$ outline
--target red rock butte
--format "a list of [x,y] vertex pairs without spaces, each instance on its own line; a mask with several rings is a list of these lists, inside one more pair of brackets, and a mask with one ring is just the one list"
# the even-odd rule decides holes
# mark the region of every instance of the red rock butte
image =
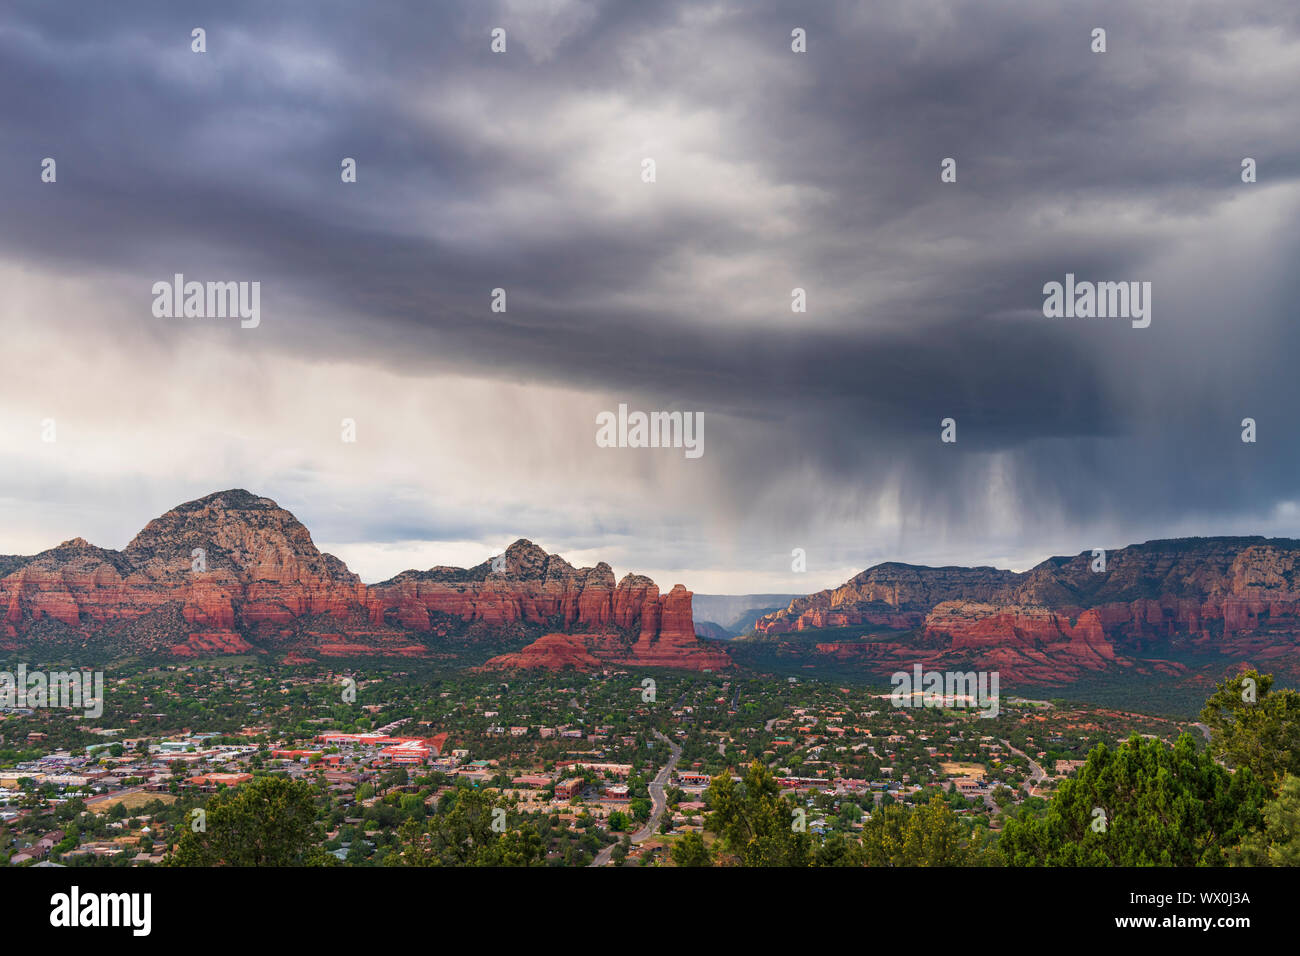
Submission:
[[[188,502],[151,521],[122,551],[102,549],[78,537],[34,556],[0,556],[0,648],[10,650],[35,646],[97,647],[109,653],[158,653],[181,658],[227,654],[279,654],[291,662],[347,656],[447,657],[484,640],[525,644],[512,662],[497,658],[492,666],[553,667],[567,654],[570,666],[592,667],[591,661],[697,670],[728,667],[730,658],[695,638],[690,593],[680,584],[664,595],[651,579],[630,573],[617,582],[608,564],[579,569],[526,540],[515,541],[501,556],[470,569],[441,567],[402,573],[387,581],[367,587],[340,559],[317,550],[306,527],[273,500],[231,489]],[[559,650],[565,634],[579,638],[583,650]]]
[[1294,669],[1300,658],[1300,541],[1257,537],[1217,537],[1152,541],[1107,552],[1105,570],[1095,570],[1093,553],[1052,558],[1023,573],[987,568],[928,568],[893,563],[874,566],[841,586],[794,600],[788,607],[754,622],[760,641],[831,628],[861,628],[870,640],[828,640],[812,645],[811,655],[884,667],[960,665],[960,669],[998,670],[1006,681],[1059,684],[1117,667],[1155,675],[1180,675],[1188,669],[1177,659],[1189,654],[1220,655]]

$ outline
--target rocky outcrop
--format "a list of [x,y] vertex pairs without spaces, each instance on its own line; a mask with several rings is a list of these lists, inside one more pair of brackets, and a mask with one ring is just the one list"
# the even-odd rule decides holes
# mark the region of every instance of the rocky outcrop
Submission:
[[33,640],[106,643],[127,651],[167,651],[181,657],[221,653],[248,653],[284,637],[295,637],[293,623],[312,615],[341,615],[361,608],[366,588],[337,558],[317,551],[305,527],[273,501],[233,489],[183,504],[152,521],[120,552],[99,548],[77,538],[27,560],[0,580],[0,601],[4,606],[3,637],[11,648]]
[[471,569],[445,568],[406,572],[369,588],[336,557],[318,551],[304,525],[270,499],[233,489],[183,504],[150,522],[121,552],[98,548],[79,538],[30,558],[0,557],[0,647],[11,649],[38,643],[101,647],[108,652],[163,652],[182,659],[219,654],[278,653],[309,657],[449,655],[449,641],[463,647],[481,639],[527,641],[546,631],[611,635],[626,646],[627,662],[698,668],[725,665],[725,655],[707,651],[695,640],[689,593],[680,585],[664,596],[649,578],[629,574],[617,583],[608,564],[579,569],[525,540],[516,541],[502,556]]
[[489,660],[486,666],[493,669],[541,669],[555,671],[570,669],[585,671],[596,669],[602,662],[588,651],[583,637],[569,634],[553,633],[543,636],[517,653],[499,655]]
[[415,631],[436,632],[455,622],[506,630],[523,625],[541,625],[555,629],[518,654],[501,655],[488,663],[493,666],[562,668],[579,664],[580,657],[555,634],[584,634],[583,642],[572,645],[593,652],[604,662],[701,670],[729,666],[725,652],[711,651],[695,637],[690,593],[680,584],[664,596],[649,578],[629,573],[616,583],[612,569],[602,561],[593,568],[578,569],[525,539],[512,544],[501,556],[470,569],[436,568],[426,572],[409,571],[369,589],[370,618],[375,622],[390,621]]
[[[814,644],[813,653],[835,659],[936,664],[955,662],[1001,672],[1004,678],[1031,683],[1063,683],[1118,666],[1171,675],[1187,670],[1183,664],[1161,658],[1162,652],[1205,654],[1296,664],[1300,657],[1300,540],[1252,538],[1193,538],[1147,542],[1107,553],[1104,570],[1095,570],[1093,552],[1049,559],[1027,572],[882,565],[862,573],[843,586],[793,601],[789,608],[756,621],[756,632],[769,638],[834,627],[860,627],[873,633],[871,642],[831,641]],[[880,632],[899,631],[895,640]]]
[[988,600],[1017,578],[1016,573],[988,567],[970,568],[952,567],[932,568],[887,562],[868,569],[837,588],[823,591],[793,600],[787,608],[758,619],[754,629],[761,633],[778,634],[814,629],[865,626],[903,629],[920,626],[929,610],[939,603],[950,600]]
[[691,620],[691,594],[680,584],[661,599],[652,583],[646,593],[639,631],[634,641],[626,639],[623,633],[611,632],[588,634],[547,634],[518,653],[501,655],[488,660],[486,667],[500,669],[544,668],[550,670],[576,669],[587,670],[602,664],[644,666],[701,671],[725,669],[732,664],[725,651],[712,649],[696,639]]

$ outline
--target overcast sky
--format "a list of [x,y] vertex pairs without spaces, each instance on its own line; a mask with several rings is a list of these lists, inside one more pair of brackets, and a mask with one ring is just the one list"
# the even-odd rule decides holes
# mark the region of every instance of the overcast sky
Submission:
[[[1027,567],[1048,556],[1190,533],[1300,536],[1300,316],[1300,7],[1293,3],[789,2],[666,3],[541,0],[351,4],[275,2],[76,4],[13,0],[0,11],[0,442],[0,553],[33,553],[76,535],[119,549],[154,515],[211,491],[238,486],[279,501],[368,582],[432,564],[474,564],[524,536],[580,565],[602,561],[702,592],[814,591],[883,560]],[[1043,317],[1043,283],[1077,278],[1152,282],[1152,323]],[[152,285],[173,277],[261,282],[261,322],[154,317]],[[596,447],[596,414],[619,407],[702,413],[705,451]],[[791,312],[792,288],[807,289],[807,313]],[[939,441],[944,417],[957,420],[957,443]],[[957,159],[957,182],[939,181],[943,158]],[[357,183],[341,182],[342,158],[356,158]],[[807,573],[791,572],[791,549],[807,551]],[[1244,417],[1257,420],[1258,442],[1240,441]],[[1258,182],[1242,183],[1242,158],[1257,161]],[[57,182],[41,182],[42,158],[56,159]],[[807,53],[791,51],[793,28],[806,29]],[[489,50],[494,27],[506,30],[506,53]],[[341,441],[341,419],[356,420],[357,442]],[[1106,29],[1106,53],[1091,52],[1093,28]],[[507,291],[507,312],[490,311],[495,287]],[[206,53],[191,52],[193,28],[206,30]],[[643,159],[655,160],[656,182],[642,182]],[[56,441],[42,441],[42,420],[55,419]]]

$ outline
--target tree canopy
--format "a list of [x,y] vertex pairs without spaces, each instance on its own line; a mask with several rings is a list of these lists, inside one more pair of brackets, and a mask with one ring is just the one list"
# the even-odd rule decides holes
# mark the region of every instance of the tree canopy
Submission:
[[207,803],[201,829],[187,828],[167,861],[172,866],[288,866],[330,862],[322,858],[326,855],[315,846],[321,837],[316,824],[317,810],[309,783],[271,776],[256,778],[234,789],[218,791]]
[[1074,778],[1063,781],[1042,817],[1025,810],[1005,823],[999,845],[1009,865],[1108,866],[1175,866],[1224,865],[1229,850],[1262,824],[1261,811],[1269,793],[1247,767],[1231,774],[1206,751],[1198,750],[1191,735],[1183,733],[1171,749],[1161,741],[1133,736],[1115,750],[1098,744]]

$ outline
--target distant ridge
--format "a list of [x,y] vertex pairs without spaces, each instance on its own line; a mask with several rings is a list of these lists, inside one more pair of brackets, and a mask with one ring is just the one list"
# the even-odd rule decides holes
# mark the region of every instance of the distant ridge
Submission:
[[751,629],[758,618],[766,613],[788,606],[791,601],[802,596],[798,594],[760,594],[730,595],[695,594],[693,604],[697,633],[702,633],[701,625],[714,625],[719,635],[728,637],[744,633]]
[[762,639],[826,632],[827,637],[804,648],[808,656],[888,665],[919,660],[934,666],[961,662],[1029,683],[1063,683],[1117,668],[1173,676],[1189,674],[1197,657],[1272,662],[1291,672],[1300,660],[1300,541],[1251,536],[1159,539],[1106,552],[1104,569],[1094,569],[1093,552],[1050,558],[1022,574],[993,568],[930,568],[889,562],[869,568],[839,587],[810,594],[760,619],[755,628]]

